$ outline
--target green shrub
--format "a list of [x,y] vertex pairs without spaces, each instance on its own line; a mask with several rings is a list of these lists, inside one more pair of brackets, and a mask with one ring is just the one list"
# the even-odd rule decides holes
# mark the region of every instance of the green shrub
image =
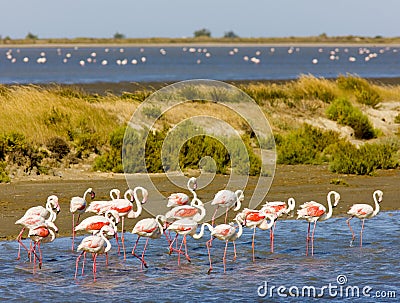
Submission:
[[326,113],[329,119],[336,121],[340,124],[349,126],[353,128],[356,139],[370,139],[376,137],[376,132],[372,125],[367,116],[363,114],[360,110],[352,105],[350,101],[345,98],[338,98],[333,101],[327,109]]
[[366,144],[358,148],[349,142],[342,141],[330,148],[331,159],[329,166],[330,170],[333,172],[348,174],[370,175],[377,169],[386,169],[398,167],[398,162],[395,158],[396,153],[398,150],[398,144],[393,143],[373,144]]
[[109,149],[100,156],[96,157],[93,168],[94,170],[105,171],[110,171],[119,173],[123,172],[122,158],[121,154],[123,145],[123,141],[125,132],[125,127],[119,127],[110,134],[109,143]]
[[332,144],[340,140],[338,133],[331,131],[323,131],[306,124],[303,127],[284,136],[277,136],[276,140],[278,155],[278,164],[319,164],[325,162],[324,153],[325,149]]
[[160,108],[155,106],[150,106],[152,107],[144,107],[142,110],[143,114],[148,117],[151,118],[159,118],[157,117],[161,116],[162,112]]
[[6,163],[5,161],[0,161],[0,183],[5,183],[10,182],[10,178],[6,169],[7,164]]

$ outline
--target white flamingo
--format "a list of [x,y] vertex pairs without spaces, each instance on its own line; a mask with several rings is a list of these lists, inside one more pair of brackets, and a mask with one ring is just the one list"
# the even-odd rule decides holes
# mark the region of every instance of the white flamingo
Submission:
[[[95,199],[95,194],[92,189],[93,188],[88,188],[85,192],[82,198],[77,196],[71,198],[70,205],[70,211],[72,214],[72,252],[74,249],[74,245],[75,233],[74,229],[76,225],[78,225],[80,217],[80,216],[85,210],[87,204],[86,200],[86,196],[90,193],[91,199]],[[75,218],[75,213],[78,213],[78,217],[76,222],[75,224],[74,216]]]
[[350,241],[350,245],[351,247],[355,239],[355,234],[351,227],[350,222],[350,220],[354,217],[356,217],[362,220],[362,225],[360,233],[360,247],[362,247],[362,236],[364,227],[364,223],[365,219],[369,219],[375,216],[379,213],[380,209],[379,203],[382,202],[383,196],[383,192],[380,190],[376,190],[373,194],[373,198],[375,205],[375,210],[371,205],[365,204],[353,204],[347,213],[348,214],[352,216],[347,220],[346,221],[349,227],[352,234],[352,240]]

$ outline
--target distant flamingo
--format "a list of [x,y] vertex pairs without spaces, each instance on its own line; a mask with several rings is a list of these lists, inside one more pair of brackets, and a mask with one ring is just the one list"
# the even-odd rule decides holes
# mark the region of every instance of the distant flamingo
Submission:
[[[188,195],[184,193],[174,193],[169,196],[168,199],[167,207],[181,206],[189,203],[189,199],[190,199]],[[197,193],[196,195],[195,191],[197,188],[197,180],[195,177],[191,177],[188,181],[187,183],[187,187],[189,191],[193,194],[193,196],[197,198]],[[193,184],[193,187],[190,185]]]
[[17,259],[18,261],[20,258],[20,250],[22,245],[28,253],[29,251],[26,246],[22,243],[21,238],[22,240],[22,235],[26,228],[30,229],[40,224],[43,224],[45,221],[54,222],[56,218],[57,213],[61,210],[58,201],[58,197],[54,195],[50,195],[47,199],[46,207],[38,206],[29,208],[25,213],[23,217],[22,217],[14,223],[17,224],[24,225],[17,237],[19,244]]
[[[147,268],[147,264],[144,258],[149,239],[156,239],[160,238],[164,231],[164,227],[165,217],[162,215],[158,215],[154,218],[146,218],[141,220],[136,223],[131,233],[138,235],[137,239],[132,251],[132,255],[133,255],[141,261],[141,269],[143,269],[143,266]],[[136,248],[141,237],[147,237],[141,257],[135,253]]]
[[120,191],[117,189],[113,189],[111,190],[110,191],[110,196],[111,200],[107,201],[95,201],[91,202],[87,208],[86,208],[85,212],[90,212],[94,213],[99,214],[100,210],[107,205],[112,201],[120,198]]
[[[211,232],[211,236],[226,242],[223,259],[224,269],[224,274],[226,271],[226,255],[228,243],[232,241],[234,248],[234,256],[233,260],[236,260],[236,248],[235,241],[242,235],[243,231],[243,226],[239,221],[238,214],[234,220],[238,225],[239,229],[237,232],[233,223],[229,224],[220,224],[214,227],[207,225]],[[212,264],[210,252],[210,248],[211,240],[209,240],[206,244],[208,250],[210,266],[208,273],[209,275],[212,270]]]
[[[97,256],[100,254],[107,253],[111,248],[111,244],[104,234],[106,231],[110,233],[110,229],[104,225],[98,234],[89,236],[84,238],[78,246],[77,251],[83,251],[76,259],[76,263],[75,280],[77,276],[78,266],[80,258],[84,255],[84,259],[87,252],[93,253],[93,278],[96,282],[96,274],[97,270],[96,263]],[[83,261],[82,270],[82,275],[83,273],[84,263]],[[106,247],[103,245],[106,244]]]
[[[328,212],[326,212],[326,208],[321,204],[313,201],[307,202],[299,206],[301,209],[297,211],[298,216],[297,219],[304,218],[309,222],[308,227],[306,242],[306,255],[308,255],[308,250],[310,238],[310,226],[311,222],[314,222],[314,226],[311,237],[311,255],[313,255],[314,247],[314,235],[317,221],[323,221],[329,219],[332,215],[333,211],[333,207],[334,207],[336,207],[340,199],[340,194],[334,191],[330,191],[327,196],[328,208]],[[334,195],[334,202],[333,206],[331,201],[331,195]]]
[[234,206],[235,206],[234,211],[238,211],[241,207],[241,203],[244,199],[244,195],[242,190],[238,190],[234,192],[229,190],[220,190],[215,196],[212,202],[211,201],[211,205],[216,205],[217,207],[213,215],[211,224],[214,225],[215,217],[219,207],[223,207],[226,208],[225,223],[227,222],[227,218],[229,209]]
[[[89,193],[91,195],[91,199],[95,199],[95,194],[92,189],[93,188],[88,188],[85,192],[83,196],[84,197],[72,197],[70,203],[70,211],[72,214],[72,252],[74,249],[75,230],[75,226],[79,223],[80,216],[85,210],[87,202],[86,201],[86,197]],[[75,222],[75,218],[74,220],[75,213],[78,213],[78,217],[76,223]]]
[[[196,234],[196,230],[198,225],[198,222],[192,219],[183,218],[185,219],[180,219],[175,221],[166,228],[177,233],[174,239],[170,244],[169,249],[170,254],[174,251],[178,253],[178,265],[180,265],[180,254],[184,254],[188,262],[191,262],[190,258],[188,254],[187,243],[187,235],[191,236],[195,239],[200,239],[202,236],[202,234]],[[174,243],[177,239],[180,234],[183,238],[179,249],[175,249],[172,247]],[[182,249],[183,244],[185,250],[183,253]]]
[[[42,258],[41,243],[46,243],[54,241],[55,237],[55,232],[59,231],[58,230],[58,229],[53,222],[49,221],[46,222],[30,229],[28,235],[28,236],[34,243],[33,248],[32,246],[31,253],[33,254],[34,258],[34,267],[35,269],[36,259],[40,260],[39,261],[39,270],[42,266]],[[38,247],[39,255],[40,256],[37,255],[36,250],[36,246]]]
[[[268,214],[272,214],[276,216],[276,219],[280,217],[285,214],[287,215],[292,211],[294,211],[295,207],[295,199],[293,198],[289,198],[286,206],[286,203],[282,201],[266,202],[261,209],[262,210]],[[274,225],[270,230],[270,243],[271,251],[273,254],[274,250],[274,235],[276,224],[277,219],[276,221],[275,219]]]
[[271,228],[274,224],[276,219],[276,215],[272,214],[268,214],[261,210],[253,210],[245,208],[241,213],[237,215],[237,219],[239,223],[245,225],[246,227],[253,228],[252,247],[252,251],[253,263],[255,260],[255,235],[257,227],[263,230],[267,230]]
[[380,209],[379,203],[382,202],[383,196],[383,192],[380,190],[376,190],[373,194],[373,199],[375,203],[375,209],[371,206],[367,204],[355,204],[351,207],[347,213],[348,214],[352,216],[347,220],[346,221],[349,227],[352,234],[352,240],[350,241],[350,245],[351,247],[355,239],[355,234],[351,227],[350,222],[350,220],[354,217],[356,217],[362,220],[362,225],[360,233],[360,247],[362,247],[362,237],[365,219],[369,219],[375,216],[379,213]]
[[[146,189],[142,187],[138,186],[133,189],[134,190],[128,189],[125,193],[123,199],[116,199],[101,209],[100,214],[108,210],[114,210],[118,212],[118,214],[121,218],[122,225],[121,230],[121,239],[124,256],[124,260],[126,260],[126,253],[124,241],[124,220],[125,216],[128,218],[138,218],[142,211],[142,204],[146,203],[148,197],[148,193]],[[131,201],[128,197],[129,195],[134,198],[136,205],[137,210],[135,212],[133,209],[133,205]],[[139,200],[137,191],[140,190],[142,194],[142,200]],[[120,252],[118,249],[118,253]]]

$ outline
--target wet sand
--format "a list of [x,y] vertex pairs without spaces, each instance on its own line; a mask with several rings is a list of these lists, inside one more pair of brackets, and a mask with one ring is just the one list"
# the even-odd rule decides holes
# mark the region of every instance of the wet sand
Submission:
[[[400,210],[400,169],[379,171],[373,176],[340,175],[329,172],[326,166],[312,166],[301,165],[297,166],[278,166],[272,185],[266,197],[267,201],[286,200],[290,197],[295,197],[297,206],[307,201],[314,200],[326,205],[326,195],[331,189],[340,193],[341,199],[338,208],[334,210],[334,215],[344,216],[349,206],[355,203],[364,203],[373,204],[372,194],[374,190],[380,189],[385,193],[381,205],[381,210]],[[9,184],[0,184],[0,215],[2,224],[0,226],[0,240],[15,239],[21,228],[13,223],[21,217],[30,206],[44,205],[48,196],[55,193],[59,198],[61,211],[57,218],[56,223],[60,230],[59,235],[64,237],[71,234],[71,215],[69,211],[69,202],[72,196],[80,196],[88,187],[92,187],[96,194],[96,200],[106,200],[110,189],[117,188],[124,192],[127,188],[127,183],[123,174],[102,174],[86,172],[64,174],[62,178],[58,177],[40,176],[36,179],[28,178],[16,180]],[[205,188],[198,191],[198,196],[203,202],[210,201],[218,190],[223,189],[228,182],[229,176],[216,176],[212,183]],[[182,191],[169,181],[166,176],[162,175],[152,175],[152,181],[165,198],[173,192]],[[245,189],[245,196],[249,197],[257,184],[258,178],[250,178]],[[137,220],[127,220],[126,231],[131,231]],[[139,219],[147,216],[145,211]],[[243,207],[249,202],[245,200]],[[84,214],[84,218],[90,215]],[[151,200],[151,191],[149,197]]]

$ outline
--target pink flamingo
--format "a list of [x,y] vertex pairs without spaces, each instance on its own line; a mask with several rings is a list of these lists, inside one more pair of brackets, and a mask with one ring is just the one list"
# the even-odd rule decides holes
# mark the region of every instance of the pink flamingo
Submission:
[[[92,189],[93,188],[88,188],[85,192],[83,196],[84,197],[72,197],[70,203],[70,211],[72,214],[72,252],[74,249],[75,229],[75,226],[78,225],[80,219],[80,215],[85,211],[86,205],[87,204],[86,199],[87,194],[91,194],[91,199],[95,199],[95,194]],[[78,213],[78,217],[76,222],[76,224],[74,219],[75,213]]]
[[91,212],[96,214],[100,214],[101,209],[105,207],[111,202],[115,200],[120,198],[120,191],[117,189],[114,189],[110,190],[110,196],[111,200],[109,201],[95,201],[91,202],[87,208],[86,208],[85,212]]
[[[286,203],[282,201],[266,202],[261,209],[262,210],[266,213],[269,214],[275,215],[277,219],[285,214],[287,215],[292,211],[294,211],[295,207],[295,199],[293,198],[289,198],[286,206]],[[270,243],[271,251],[273,254],[274,250],[274,233],[276,225],[276,219],[273,226],[270,230]]]
[[187,205],[177,206],[168,211],[165,216],[168,222],[176,220],[185,218],[192,219],[195,221],[199,222],[205,218],[206,212],[202,202],[200,200],[196,199],[196,200],[192,201],[191,205]]
[[[141,262],[141,269],[143,269],[143,266],[147,268],[147,264],[144,259],[145,254],[149,239],[156,239],[160,238],[164,231],[165,216],[161,215],[158,215],[154,218],[146,218],[139,221],[135,224],[131,234],[137,234],[138,236],[135,244],[132,251],[132,255],[139,259]],[[135,253],[136,248],[141,237],[147,237],[141,257]]]
[[362,220],[362,225],[360,233],[360,247],[362,247],[362,237],[365,219],[369,219],[375,216],[379,213],[380,209],[379,203],[382,202],[383,196],[383,192],[380,190],[376,190],[373,194],[373,199],[375,203],[375,209],[371,206],[367,204],[355,204],[351,207],[347,213],[348,214],[352,216],[347,220],[346,221],[349,227],[352,234],[352,240],[350,241],[350,245],[351,247],[355,239],[355,234],[351,227],[350,222],[350,220],[354,217],[356,217]]
[[115,237],[118,247],[119,245],[117,233],[117,225],[120,219],[117,211],[113,210],[109,210],[103,215],[96,215],[86,218],[80,223],[76,226],[74,230],[75,232],[80,231],[85,231],[94,234],[98,233],[104,226],[111,226],[114,231],[113,236]]
[[[226,242],[224,252],[223,258],[224,270],[224,274],[226,271],[226,254],[229,241],[232,242],[234,247],[234,256],[233,260],[236,260],[236,248],[235,241],[242,235],[243,231],[243,227],[239,220],[239,215],[237,215],[234,220],[238,225],[239,229],[236,232],[236,228],[233,223],[229,224],[220,224],[214,227],[206,223],[202,223],[209,228],[211,232],[211,236]],[[210,274],[213,268],[212,267],[211,254],[210,256],[211,239],[206,242],[209,258],[210,267],[207,274]]]
[[[202,234],[196,234],[196,230],[198,225],[198,222],[192,219],[185,218],[181,219],[175,221],[166,228],[177,233],[174,239],[170,244],[169,249],[170,254],[175,250],[178,254],[178,267],[180,264],[180,254],[184,254],[188,262],[191,262],[190,258],[188,254],[187,243],[187,235],[191,236],[195,239],[200,239],[202,236]],[[172,247],[174,243],[177,239],[180,234],[183,238],[179,249],[175,249]],[[182,251],[182,246],[184,245],[185,252]]]
[[[126,252],[124,242],[124,217],[131,218],[138,218],[142,211],[142,204],[146,203],[148,198],[148,193],[146,189],[142,187],[138,186],[133,189],[134,190],[128,189],[125,193],[123,199],[116,199],[101,209],[100,214],[108,210],[113,210],[117,211],[120,217],[122,222],[121,233],[121,239],[123,250],[124,256],[124,260],[126,260]],[[133,205],[129,198],[128,200],[128,195],[133,196],[136,204],[137,209],[135,212],[133,209]],[[141,189],[142,196],[142,200],[139,200],[137,191]]]
[[[310,238],[310,226],[311,222],[314,222],[314,226],[311,237],[311,255],[313,255],[314,247],[314,235],[317,221],[323,221],[329,219],[332,215],[333,211],[333,207],[334,207],[336,207],[340,199],[340,194],[334,191],[330,191],[327,195],[328,209],[328,213],[325,207],[321,204],[313,201],[307,202],[299,206],[301,209],[297,211],[298,216],[297,219],[304,218],[309,222],[308,227],[306,242],[306,255],[308,255],[308,250]],[[334,195],[334,202],[333,206],[331,201],[331,195]]]
[[[103,226],[100,231],[96,235],[92,235],[84,238],[78,246],[77,251],[82,251],[82,253],[78,256],[76,260],[76,264],[75,279],[76,279],[78,268],[80,258],[84,255],[84,260],[82,266],[82,276],[83,274],[85,257],[87,252],[93,253],[93,278],[96,282],[96,274],[97,270],[96,263],[97,256],[100,254],[107,253],[111,248],[111,244],[104,234],[106,231],[109,235],[115,231],[107,226]],[[106,247],[103,245],[106,244]]]
[[57,214],[60,210],[60,207],[58,201],[58,196],[52,195],[47,198],[46,207],[38,206],[29,208],[25,213],[23,217],[22,217],[14,223],[17,224],[24,225],[17,238],[19,245],[17,259],[18,261],[20,258],[20,251],[22,245],[28,253],[30,251],[22,242],[22,235],[26,228],[30,229],[40,224],[43,224],[45,221],[54,222],[56,218]]
[[252,247],[252,252],[253,262],[255,262],[255,233],[257,227],[263,230],[267,230],[271,228],[274,224],[276,219],[276,215],[266,213],[262,210],[253,210],[246,208],[240,213],[236,216],[239,222],[247,227],[253,228]]
[[[37,226],[30,229],[29,230],[28,237],[35,243],[32,247],[31,252],[34,256],[34,267],[35,269],[36,259],[40,260],[39,261],[39,269],[41,269],[42,265],[42,258],[41,243],[48,243],[54,241],[55,237],[55,232],[59,231],[58,230],[58,229],[53,222],[49,221],[46,222],[41,224]],[[37,256],[36,249],[36,245],[38,248],[39,252],[39,256]]]
[[228,190],[220,190],[215,196],[212,202],[211,201],[211,205],[216,205],[217,207],[213,215],[212,220],[212,225],[214,225],[215,217],[219,207],[223,207],[226,208],[225,223],[227,222],[227,218],[229,209],[235,205],[234,211],[238,211],[241,207],[241,203],[244,199],[244,195],[242,190],[238,190],[235,192]]
[[[189,203],[189,197],[187,194],[183,193],[174,193],[169,196],[168,199],[167,207],[181,206]],[[193,197],[197,197],[195,191],[197,188],[197,180],[195,177],[191,177],[188,181],[187,183],[187,187],[190,192],[195,196]],[[190,185],[193,184],[193,187]]]

